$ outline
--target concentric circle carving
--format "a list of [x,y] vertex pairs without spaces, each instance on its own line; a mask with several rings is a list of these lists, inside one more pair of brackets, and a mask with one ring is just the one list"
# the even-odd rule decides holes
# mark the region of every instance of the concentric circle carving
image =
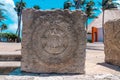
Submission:
[[[61,25],[61,23],[51,24],[46,22],[45,24],[41,24],[38,28],[37,26],[33,34],[35,36],[32,36],[32,46],[37,58],[38,58],[38,60],[45,64],[50,64],[48,65],[52,64],[51,65],[63,63],[68,62],[66,61],[71,60],[76,53],[76,51],[78,47],[78,37],[75,35],[77,35],[74,29],[72,28],[71,30],[71,26],[67,23],[62,23],[65,25]],[[68,26],[65,26],[66,25]]]
[[114,35],[114,40],[113,38],[114,43],[119,50],[120,48],[120,31],[118,32]]
[[68,38],[66,33],[62,30],[58,28],[51,28],[47,30],[46,30],[42,36],[41,42],[42,40],[42,46],[44,50],[48,53],[53,54],[62,54],[60,53],[64,52],[68,45]]

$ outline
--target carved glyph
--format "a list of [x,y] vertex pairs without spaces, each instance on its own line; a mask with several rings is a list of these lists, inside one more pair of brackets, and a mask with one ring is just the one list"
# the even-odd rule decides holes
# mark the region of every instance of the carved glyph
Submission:
[[23,31],[22,50],[22,60],[21,67],[22,71],[37,73],[85,73],[84,69],[85,67],[85,57],[86,39],[86,33],[84,29],[85,17],[84,13],[83,13],[80,11],[73,11],[73,12],[66,10],[45,11],[41,11],[37,10],[28,9],[23,11]]

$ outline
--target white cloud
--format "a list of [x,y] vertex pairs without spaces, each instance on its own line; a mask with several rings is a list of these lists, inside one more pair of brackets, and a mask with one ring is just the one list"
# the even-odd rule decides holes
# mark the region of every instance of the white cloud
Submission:
[[[7,31],[13,31],[14,33],[17,27],[17,15],[14,9],[15,8],[15,4],[14,4],[13,0],[0,0],[0,2],[4,4],[3,8],[7,11],[5,11],[5,15],[6,15],[8,19],[7,18],[5,22],[8,22],[5,24],[8,24],[8,28],[9,30]],[[7,21],[8,20],[10,21]]]
[[1,0],[2,3],[9,4],[13,6],[14,8],[15,6],[13,0]]
[[1,2],[6,5],[2,7],[6,10],[6,16],[7,14],[9,18],[10,16],[11,20],[13,20],[15,23],[17,20],[17,16],[15,10],[14,11],[15,6],[13,0],[2,0]]
[[7,25],[9,26],[8,31],[15,33],[17,29],[17,24],[9,24],[11,25]]

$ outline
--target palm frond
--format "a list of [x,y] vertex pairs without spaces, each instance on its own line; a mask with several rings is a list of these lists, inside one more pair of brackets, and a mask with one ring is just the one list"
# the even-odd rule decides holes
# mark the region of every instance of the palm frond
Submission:
[[33,8],[39,10],[40,8],[40,6],[38,5],[34,5]]
[[[0,22],[1,22],[5,19],[5,15],[4,17],[3,12],[6,10],[1,8],[0,9]],[[3,5],[5,4],[0,3],[0,5],[4,6]]]
[[8,29],[7,25],[3,23],[1,26],[1,30],[5,30]]
[[4,6],[4,4],[2,3],[0,3],[0,6]]
[[15,7],[16,5],[15,10],[15,11],[19,12],[20,7],[21,8],[24,9],[26,7],[26,3],[24,2],[20,3],[22,2],[16,2]]
[[71,4],[73,3],[68,0],[64,2],[64,9],[68,9],[74,5]]

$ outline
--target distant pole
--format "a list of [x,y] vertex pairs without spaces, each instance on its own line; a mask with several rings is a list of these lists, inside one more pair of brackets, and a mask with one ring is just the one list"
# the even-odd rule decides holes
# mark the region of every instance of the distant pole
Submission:
[[76,5],[76,9],[79,9],[80,8],[80,4],[81,0],[78,0]]

